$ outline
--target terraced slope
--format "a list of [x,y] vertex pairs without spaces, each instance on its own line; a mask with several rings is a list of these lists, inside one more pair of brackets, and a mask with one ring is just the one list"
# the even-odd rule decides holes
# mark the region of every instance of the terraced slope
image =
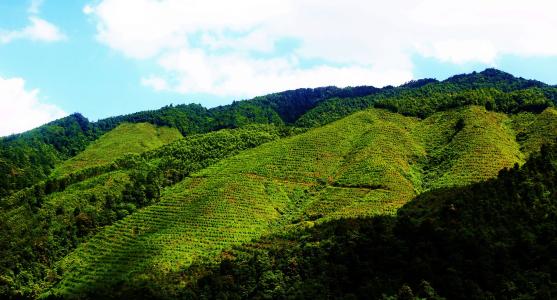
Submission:
[[466,184],[485,180],[496,174],[502,167],[524,162],[524,154],[520,152],[520,146],[516,140],[511,120],[508,115],[486,111],[483,107],[472,106],[472,107],[445,112],[435,114],[423,121],[415,131],[415,135],[420,139],[428,154],[423,163],[423,189],[427,189]]
[[544,142],[551,140],[555,141],[557,138],[557,127],[554,125],[557,124],[557,109],[553,108],[548,108],[540,114],[526,113],[522,113],[512,116],[513,123],[513,128],[516,132],[516,136],[521,145],[521,150],[525,155],[529,155],[538,150]]
[[74,157],[66,161],[53,172],[53,176],[58,176],[68,174],[85,168],[102,165],[113,161],[128,153],[133,153],[138,154],[170,143],[182,137],[181,133],[175,128],[163,127],[158,127],[149,123],[124,123],[100,137],[100,138],[89,145],[85,150]]
[[[212,257],[232,245],[247,242],[273,230],[283,230],[300,222],[323,221],[328,219],[391,213],[418,193],[433,187],[469,184],[495,176],[500,169],[522,162],[526,154],[519,150],[533,148],[538,135],[525,127],[526,121],[517,122],[504,114],[489,112],[480,107],[468,107],[453,111],[437,113],[424,120],[404,116],[377,109],[367,110],[297,136],[275,141],[241,153],[194,174],[176,185],[165,190],[160,203],[145,208],[108,227],[61,261],[62,281],[50,292],[57,294],[77,296],[88,290],[139,278],[147,278],[186,266],[194,261]],[[536,122],[548,122],[543,114],[524,117]],[[515,138],[516,132],[525,132],[520,145]],[[557,128],[557,123],[552,123],[549,128]]]

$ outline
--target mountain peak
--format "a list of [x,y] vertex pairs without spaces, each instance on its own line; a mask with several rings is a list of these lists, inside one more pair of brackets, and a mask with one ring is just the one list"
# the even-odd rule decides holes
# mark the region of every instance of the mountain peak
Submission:
[[503,91],[508,91],[518,89],[523,89],[533,87],[546,87],[546,84],[536,80],[531,80],[520,77],[516,77],[506,72],[493,68],[488,68],[480,72],[471,72],[473,73],[455,75],[445,80],[444,82],[463,85],[468,88],[479,88],[488,87],[495,85]]
[[487,77],[505,77],[511,79],[516,79],[516,77],[511,74],[500,70],[495,68],[486,68],[486,69],[478,73],[480,74]]

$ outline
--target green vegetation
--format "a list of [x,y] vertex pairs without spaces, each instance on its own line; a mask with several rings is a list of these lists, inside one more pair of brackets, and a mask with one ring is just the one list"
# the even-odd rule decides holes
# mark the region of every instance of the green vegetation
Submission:
[[190,173],[213,164],[224,158],[244,150],[278,138],[279,130],[272,126],[251,126],[244,128],[191,136],[140,155],[128,155],[106,166],[90,168],[39,184],[14,194],[3,203],[2,219],[0,221],[0,254],[3,258],[0,262],[2,285],[1,294],[15,296],[31,296],[45,288],[58,279],[54,263],[104,227],[131,214],[141,208],[159,201],[162,188],[177,182]]
[[22,188],[27,187],[47,177],[57,164],[73,156],[83,150],[87,144],[98,136],[97,132],[90,127],[89,121],[77,113],[50,123],[22,134],[0,138],[0,178],[0,197],[10,194]]
[[57,165],[81,152],[94,140],[123,123],[148,123],[159,126],[165,126],[178,129],[185,136],[192,134],[204,133],[225,128],[235,128],[250,124],[277,124],[290,123],[320,102],[333,97],[352,97],[369,95],[379,90],[372,87],[360,87],[339,89],[334,86],[314,89],[301,89],[272,94],[245,101],[239,101],[229,105],[208,109],[196,104],[167,106],[158,110],[138,112],[133,114],[108,118],[92,123],[79,114],[74,114],[24,133],[0,138],[0,172],[6,176],[0,176],[0,198],[45,179]]
[[90,123],[78,113],[23,134],[0,139],[0,181],[0,298],[317,298],[366,297],[390,299],[549,298],[556,293],[554,272],[556,146],[541,146],[557,141],[557,88],[491,69],[482,72],[455,76],[441,82],[431,79],[413,81],[401,86],[378,89],[371,87],[302,89],[264,96],[210,109],[195,104],[171,106]]
[[112,162],[126,154],[137,154],[160,147],[183,137],[178,130],[166,127],[157,127],[147,123],[124,123],[107,133],[89,145],[85,150],[74,157],[66,161],[53,171],[53,177],[69,174],[85,168],[103,165]]
[[466,105],[486,105],[487,109],[513,113],[525,110],[542,111],[545,107],[557,104],[557,88],[536,81],[516,78],[509,74],[493,69],[488,69],[482,72],[455,76],[441,82],[430,79],[413,81],[396,88],[390,86],[380,89],[369,87],[340,88],[330,87],[311,89],[301,89],[272,94],[244,101],[239,101],[229,105],[207,109],[197,104],[169,106],[156,110],[109,118],[92,123],[78,113],[40,127],[26,133],[0,138],[0,171],[7,176],[0,177],[0,198],[43,180],[62,162],[84,150],[92,141],[123,123],[149,123],[155,125],[176,128],[185,136],[198,133],[204,133],[225,128],[236,128],[251,124],[296,124],[301,127],[317,127],[339,119],[357,111],[372,107],[387,108],[394,112],[423,118],[439,110],[449,109]]
[[516,113],[524,111],[542,112],[546,107],[557,105],[557,88],[535,81],[516,78],[509,74],[493,69],[487,69],[482,72],[455,76],[441,82],[433,80],[422,80],[410,82],[397,88],[386,87],[375,93],[364,97],[340,98],[333,98],[322,102],[297,120],[296,125],[303,127],[314,127],[323,125],[339,119],[360,110],[373,107],[382,108],[409,116],[424,118],[436,112],[471,105],[485,106],[487,110],[508,113]]
[[[438,113],[422,121],[383,110],[368,110],[302,134],[268,143],[219,162],[192,175],[179,183],[164,190],[159,202],[138,211],[102,231],[60,261],[58,268],[62,275],[62,281],[50,292],[54,295],[79,295],[140,281],[150,281],[200,261],[210,261],[223,250],[260,237],[264,234],[314,223],[320,224],[340,218],[360,216],[394,215],[398,208],[421,192],[440,187],[462,186],[495,177],[500,169],[522,162],[525,155],[520,152],[520,145],[515,141],[511,118],[505,114],[487,111],[482,107],[474,106],[458,110]],[[456,126],[462,118],[461,127]]]
[[[422,164],[424,169],[423,188],[427,189],[466,184],[485,180],[497,173],[502,167],[511,166],[515,163],[520,163],[524,161],[525,154],[520,152],[520,144],[516,141],[515,134],[512,129],[512,120],[505,114],[489,112],[482,107],[474,106],[469,108],[456,110],[435,114],[423,121],[416,131],[423,141],[428,155]],[[551,140],[546,138],[546,142]]]
[[532,88],[516,91],[506,92],[493,88],[462,90],[446,83],[429,84],[416,89],[407,89],[401,88],[383,93],[379,93],[366,97],[346,99],[332,99],[321,104],[300,118],[295,124],[304,127],[313,127],[326,124],[360,110],[373,107],[378,108],[384,108],[394,112],[409,116],[414,116],[425,118],[437,112],[472,105],[484,106],[488,110],[512,114],[529,111],[538,113],[549,107],[554,106],[557,100],[553,94],[557,90],[553,88]]
[[523,166],[501,171],[498,178],[464,187],[445,188],[424,193],[400,209],[396,217],[381,216],[370,218],[344,219],[284,233],[278,233],[223,252],[219,265],[200,264],[152,279],[130,282],[130,286],[116,288],[105,294],[105,290],[98,290],[94,295],[113,297],[133,296],[167,298],[187,298],[193,295],[201,299],[291,298],[318,299],[329,298],[400,299],[554,299],[557,292],[556,276],[557,226],[557,146],[544,148]]
[[557,109],[551,108],[552,109],[547,109],[540,114],[526,113],[522,113],[512,116],[513,122],[513,128],[516,132],[517,136],[517,140],[521,145],[521,151],[526,154],[530,154],[539,150],[541,145],[548,140],[553,140],[557,139],[557,131],[554,125],[557,119]]

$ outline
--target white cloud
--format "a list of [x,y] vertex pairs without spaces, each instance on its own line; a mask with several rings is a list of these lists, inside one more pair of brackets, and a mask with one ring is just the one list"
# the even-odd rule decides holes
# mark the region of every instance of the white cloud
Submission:
[[94,8],[93,7],[89,5],[85,5],[83,9],[83,13],[87,15],[92,14],[94,12]]
[[101,1],[98,5],[86,7],[83,9],[95,14],[98,18],[98,39],[112,47],[121,51],[130,57],[141,58],[151,57],[165,49],[187,46],[187,35],[202,31],[241,30],[251,30],[255,24],[263,24],[267,20],[284,11],[282,1],[278,0],[269,0],[265,1],[255,0],[228,1],[210,0],[195,0],[191,1],[175,0],[118,0],[116,1]]
[[25,90],[25,80],[18,78],[5,78],[0,77],[0,121],[0,136],[4,136],[15,133],[19,133],[36,127],[53,120],[67,115],[64,111],[54,105],[41,102],[39,99],[39,89]]
[[201,38],[202,44],[210,50],[232,49],[236,51],[270,52],[274,50],[274,41],[272,37],[268,35],[268,33],[263,30],[256,30],[244,35],[237,37],[230,37],[222,33],[204,33]]
[[66,39],[66,36],[61,32],[59,28],[52,24],[40,18],[35,16],[29,17],[30,24],[21,30],[5,31],[0,30],[0,44],[4,44],[20,39],[26,39],[35,41],[52,42],[60,41]]
[[169,90],[169,86],[165,79],[152,75],[151,76],[143,78],[141,80],[142,85],[144,85],[152,88],[157,91]]
[[31,0],[30,7],[29,5],[28,12],[31,14],[37,14],[40,12],[40,8],[42,5],[44,1],[45,0]]
[[[136,59],[150,59],[158,62],[164,71],[156,77],[175,79],[176,84],[148,81],[143,83],[159,90],[175,90],[183,93],[202,92],[224,95],[251,95],[290,88],[316,85],[395,84],[410,79],[413,66],[411,56],[418,54],[457,64],[476,62],[494,65],[500,55],[510,54],[526,56],[541,55],[557,55],[557,39],[552,39],[557,23],[554,13],[557,9],[557,2],[550,0],[532,0],[527,5],[517,0],[480,0],[458,1],[432,0],[395,0],[391,1],[349,0],[338,1],[306,0],[239,0],[233,1],[203,0],[102,0],[83,9],[97,21],[98,40],[129,57]],[[277,42],[286,38],[299,41],[299,45],[287,52],[277,53]],[[319,62],[308,66],[302,62]]]
[[490,65],[494,65],[497,54],[497,49],[492,43],[486,40],[443,40],[432,44],[430,49],[422,49],[421,53],[427,56],[435,57],[444,62],[449,62],[457,64],[461,64],[472,61],[479,62]]
[[547,38],[557,26],[557,18],[554,18],[554,13],[557,9],[557,2],[548,0],[538,0],[530,1],[527,6],[523,1],[513,0],[477,0],[457,2],[453,1],[428,0],[422,1],[408,14],[408,18],[419,29],[415,33],[421,36],[413,41],[424,55],[458,63],[473,62],[492,63],[498,55],[509,54],[525,56],[557,56],[557,40]]
[[224,96],[230,95],[241,96],[253,96],[273,92],[302,87],[319,87],[333,84],[339,86],[352,86],[361,85],[371,82],[381,86],[389,84],[399,84],[412,79],[412,74],[405,69],[378,70],[374,68],[365,66],[334,67],[323,65],[310,68],[301,68],[297,60],[292,58],[255,59],[240,55],[207,55],[203,51],[189,49],[170,53],[162,56],[158,63],[170,74],[175,74],[178,83],[172,87],[158,78],[150,78],[149,85],[158,90],[171,90],[181,93],[199,92]]

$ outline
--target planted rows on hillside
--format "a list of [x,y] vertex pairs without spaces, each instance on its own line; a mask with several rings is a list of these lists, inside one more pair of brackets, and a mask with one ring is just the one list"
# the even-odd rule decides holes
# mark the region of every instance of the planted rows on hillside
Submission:
[[463,185],[493,177],[500,169],[521,162],[526,155],[520,152],[521,145],[515,141],[515,131],[521,126],[506,115],[487,111],[480,107],[470,107],[455,111],[438,113],[423,121],[380,110],[365,111],[323,127],[247,150],[193,174],[178,184],[163,190],[160,203],[142,209],[103,231],[61,261],[59,268],[63,270],[61,283],[52,292],[63,294],[77,294],[96,288],[170,272],[200,260],[211,259],[222,250],[258,237],[267,232],[314,221],[319,222],[337,218],[396,213],[397,209],[417,194],[432,187]]

